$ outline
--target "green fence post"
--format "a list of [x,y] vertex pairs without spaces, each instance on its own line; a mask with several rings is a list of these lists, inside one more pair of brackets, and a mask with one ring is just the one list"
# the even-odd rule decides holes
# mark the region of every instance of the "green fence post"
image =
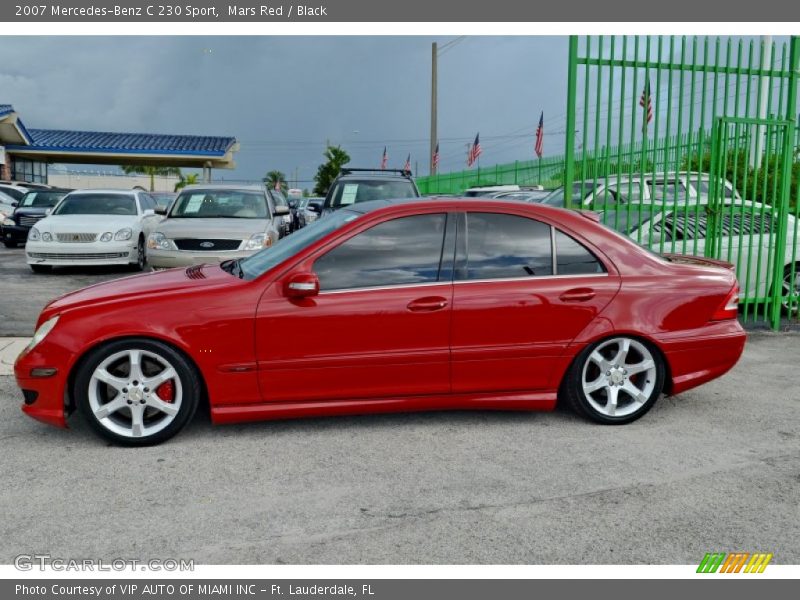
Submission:
[[566,208],[572,208],[572,190],[574,178],[576,105],[577,83],[578,36],[572,35],[569,39],[568,66],[567,108],[565,142],[564,198]]

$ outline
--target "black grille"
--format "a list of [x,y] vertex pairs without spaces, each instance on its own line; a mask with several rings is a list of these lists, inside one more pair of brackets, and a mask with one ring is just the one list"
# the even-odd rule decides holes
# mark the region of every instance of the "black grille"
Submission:
[[175,239],[174,243],[179,250],[199,251],[218,251],[235,250],[239,248],[242,240],[230,239]]
[[20,215],[18,219],[19,225],[25,227],[30,227],[40,220],[44,217],[44,215],[40,216],[24,216]]

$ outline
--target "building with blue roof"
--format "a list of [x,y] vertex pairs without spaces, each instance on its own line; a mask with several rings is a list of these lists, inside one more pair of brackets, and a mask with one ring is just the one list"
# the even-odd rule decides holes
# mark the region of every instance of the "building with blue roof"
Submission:
[[209,179],[211,168],[234,169],[233,154],[240,149],[236,137],[83,131],[26,128],[13,106],[8,104],[0,104],[0,179],[10,179],[46,183],[48,163],[60,163],[106,165],[141,165],[203,168]]

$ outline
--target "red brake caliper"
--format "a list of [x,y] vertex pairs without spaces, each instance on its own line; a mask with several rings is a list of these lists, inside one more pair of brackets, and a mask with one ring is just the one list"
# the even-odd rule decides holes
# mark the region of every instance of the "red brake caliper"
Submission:
[[156,394],[162,401],[170,403],[174,402],[174,385],[172,381],[167,381],[159,386],[156,390]]

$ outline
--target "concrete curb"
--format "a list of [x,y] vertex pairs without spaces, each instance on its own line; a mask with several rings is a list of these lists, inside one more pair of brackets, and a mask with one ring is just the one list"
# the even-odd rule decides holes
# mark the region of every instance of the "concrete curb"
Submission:
[[31,339],[30,338],[18,337],[2,337],[0,340],[0,376],[6,376],[13,375],[13,365],[16,359]]

